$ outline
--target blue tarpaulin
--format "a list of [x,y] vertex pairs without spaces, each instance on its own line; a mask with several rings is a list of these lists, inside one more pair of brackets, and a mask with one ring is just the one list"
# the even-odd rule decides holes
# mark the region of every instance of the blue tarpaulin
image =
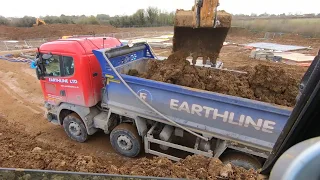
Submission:
[[32,62],[33,61],[32,59],[22,58],[20,57],[16,58],[11,55],[12,54],[8,54],[6,55],[0,56],[0,60],[4,60],[12,62],[21,62],[28,63],[28,64]]

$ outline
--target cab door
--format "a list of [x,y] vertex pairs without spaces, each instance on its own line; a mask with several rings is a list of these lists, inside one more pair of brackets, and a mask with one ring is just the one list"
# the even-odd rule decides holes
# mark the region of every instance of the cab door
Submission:
[[59,54],[53,54],[50,58],[46,59],[43,59],[45,68],[44,77],[45,78],[41,79],[41,84],[44,95],[45,100],[51,104],[52,104],[56,105],[61,103],[62,102],[66,102],[67,98],[66,97],[66,92],[64,87],[62,87],[62,84],[66,83],[63,79],[61,73],[61,66],[62,56]]
[[84,72],[80,69],[81,64],[80,63],[80,57],[70,54],[64,54],[62,55],[61,66],[61,74],[63,78],[67,83],[62,84],[63,89],[66,91],[67,102],[73,104],[85,106],[85,100],[84,96],[82,83],[83,79],[81,77]]

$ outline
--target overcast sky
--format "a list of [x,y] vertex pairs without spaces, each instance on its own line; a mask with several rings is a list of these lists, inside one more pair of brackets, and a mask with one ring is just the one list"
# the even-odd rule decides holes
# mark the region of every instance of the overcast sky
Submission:
[[[117,15],[132,15],[137,9],[146,8],[149,6],[154,6],[166,11],[174,11],[177,9],[190,9],[194,3],[194,0],[49,0],[7,0],[1,3],[0,15],[8,17],[21,17],[25,15],[33,16],[58,15],[64,14],[67,15],[85,15],[108,14],[112,16]],[[265,12],[277,14],[286,13],[320,13],[320,0],[305,0],[301,1],[295,0],[220,0],[220,8],[234,14],[250,14],[252,13],[261,14]]]

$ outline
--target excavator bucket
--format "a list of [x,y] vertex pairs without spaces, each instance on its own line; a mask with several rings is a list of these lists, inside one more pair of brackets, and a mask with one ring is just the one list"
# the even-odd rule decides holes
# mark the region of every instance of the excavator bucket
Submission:
[[182,10],[176,10],[174,33],[173,44],[173,52],[182,51],[189,54],[193,57],[193,63],[194,65],[198,57],[202,57],[204,65],[209,58],[213,66],[215,65],[219,54],[231,26],[231,15],[223,11],[216,11],[219,4],[218,0],[197,0],[193,9],[188,11]]

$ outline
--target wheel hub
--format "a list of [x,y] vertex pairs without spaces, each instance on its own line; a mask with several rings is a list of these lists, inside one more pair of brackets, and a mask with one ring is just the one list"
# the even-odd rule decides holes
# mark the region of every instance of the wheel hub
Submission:
[[117,142],[118,146],[122,149],[125,150],[129,150],[131,149],[133,145],[130,139],[128,139],[130,138],[124,135],[122,135],[118,137]]
[[69,125],[69,129],[70,133],[74,136],[79,136],[81,133],[81,128],[79,124],[75,122],[71,122]]

